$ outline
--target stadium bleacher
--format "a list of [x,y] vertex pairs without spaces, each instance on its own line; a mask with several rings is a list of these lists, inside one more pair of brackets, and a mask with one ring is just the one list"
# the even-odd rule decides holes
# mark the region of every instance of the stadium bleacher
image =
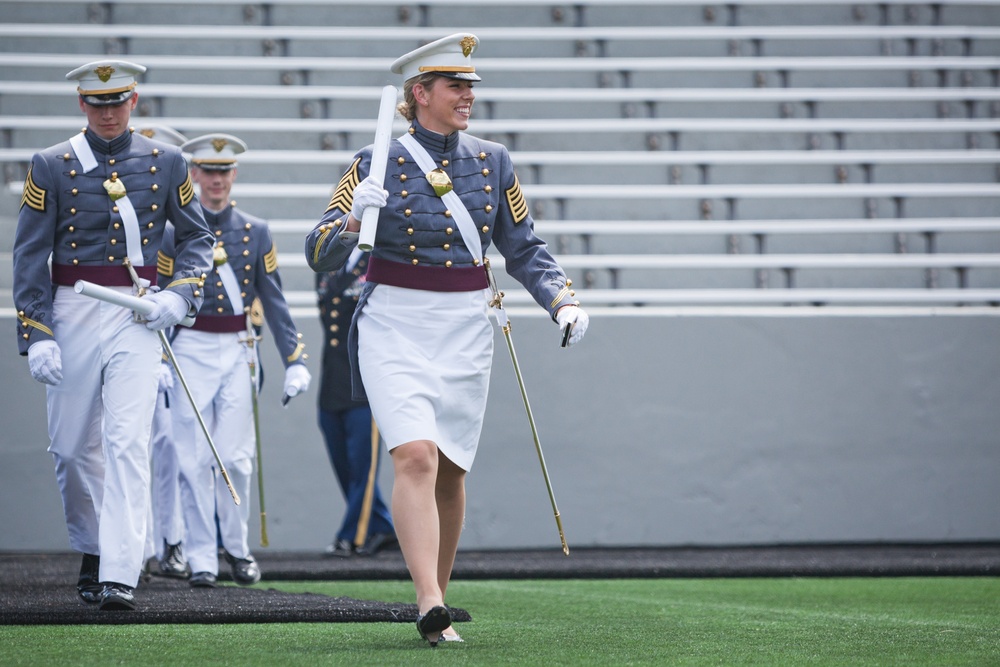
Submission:
[[[835,0],[730,0],[721,6],[685,0],[577,0],[566,4],[516,0],[343,1],[295,0],[197,2],[193,0],[0,0],[0,155],[8,199],[16,199],[31,152],[61,140],[83,123],[63,74],[81,62],[106,56],[125,57],[147,65],[136,123],[163,123],[189,135],[222,130],[240,134],[250,144],[234,194],[254,212],[271,218],[291,300],[308,305],[311,279],[299,250],[303,233],[317,217],[354,150],[371,141],[380,88],[389,80],[388,63],[400,52],[451,31],[471,26],[483,41],[476,63],[484,75],[470,132],[508,144],[538,222],[570,272],[579,271],[597,303],[640,308],[665,304],[781,304],[979,305],[992,312],[1000,300],[1000,47],[1000,4],[984,0],[848,3]],[[526,296],[504,283],[514,302]],[[3,216],[0,222],[12,232],[13,217]],[[0,262],[10,264],[9,239]]]

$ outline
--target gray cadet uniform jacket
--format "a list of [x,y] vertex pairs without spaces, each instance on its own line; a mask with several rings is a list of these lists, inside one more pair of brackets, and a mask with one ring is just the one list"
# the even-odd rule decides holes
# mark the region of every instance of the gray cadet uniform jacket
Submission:
[[[387,205],[381,209],[365,287],[357,308],[349,342],[354,373],[354,398],[364,398],[357,362],[356,319],[370,293],[378,283],[439,291],[466,291],[487,288],[485,273],[476,263],[443,201],[438,197],[413,158],[396,138],[390,144],[384,187],[389,193]],[[413,120],[409,132],[421,143],[439,168],[446,172],[474,221],[484,256],[492,242],[506,260],[506,272],[516,279],[552,317],[561,306],[576,304],[565,275],[541,239],[534,234],[533,223],[507,150],[503,145],[458,132],[445,136],[426,130]],[[354,187],[369,174],[373,146],[368,146],[357,153],[353,163],[343,176],[319,224],[306,236],[305,253],[309,266],[318,272],[336,270],[345,263],[357,241],[340,237],[351,211]]]
[[[122,260],[127,256],[125,231],[119,208],[105,189],[105,180],[119,180],[124,186],[138,218],[144,267],[136,267],[140,276],[156,283],[156,261],[168,219],[174,223],[178,250],[174,278],[167,287],[184,297],[193,311],[201,306],[200,282],[211,265],[212,243],[180,149],[129,131],[109,142],[86,130],[85,135],[98,164],[87,174],[67,140],[34,155],[25,181],[14,244],[14,300],[18,315],[18,345],[23,356],[32,343],[53,338],[52,302],[55,284],[72,286],[78,278],[104,285],[131,286],[132,282]],[[46,261],[52,253],[52,275]]]
[[[230,206],[218,213],[203,210],[204,217],[216,242],[217,261],[221,262],[222,250],[238,281],[244,308],[236,312],[219,274],[217,267],[213,267],[204,283],[204,302],[192,328],[205,331],[224,332],[246,331],[246,315],[255,299],[259,299],[264,316],[286,368],[293,363],[304,363],[302,352],[304,348],[284,297],[277,262],[277,250],[265,221]],[[169,282],[176,269],[172,241],[168,238],[158,262],[161,283]],[[177,334],[182,335],[183,327],[178,327]]]

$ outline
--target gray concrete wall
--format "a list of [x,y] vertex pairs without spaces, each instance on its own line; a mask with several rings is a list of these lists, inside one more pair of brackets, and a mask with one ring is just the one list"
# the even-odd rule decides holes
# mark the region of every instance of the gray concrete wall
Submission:
[[[792,542],[1000,540],[1000,354],[1000,317],[859,318],[619,317],[596,315],[584,343],[567,351],[558,348],[556,328],[542,316],[515,316],[514,336],[569,544],[573,546],[788,543]],[[461,548],[558,547],[558,535],[503,339],[498,333],[490,400],[479,456],[468,482],[468,513]],[[343,509],[315,421],[314,392],[279,407],[278,360],[270,340],[265,341],[265,370],[271,373],[262,398],[268,530],[272,549],[319,549],[328,543]],[[33,381],[11,338],[0,350],[0,365],[7,385],[2,406],[4,434],[0,439],[0,550],[61,550],[68,544],[47,441],[43,387]],[[301,315],[298,322],[313,355],[309,367],[317,372],[319,331],[315,319]],[[391,465],[382,472],[383,490],[391,490]],[[7,316],[3,325],[11,332],[15,325]]]

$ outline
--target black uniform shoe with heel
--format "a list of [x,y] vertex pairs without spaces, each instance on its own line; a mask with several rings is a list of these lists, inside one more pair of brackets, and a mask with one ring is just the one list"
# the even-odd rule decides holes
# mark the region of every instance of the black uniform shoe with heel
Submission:
[[230,565],[233,579],[237,584],[245,586],[251,585],[260,581],[261,577],[261,572],[255,558],[250,554],[245,558],[237,558],[226,551],[224,557]]
[[78,594],[83,601],[89,604],[96,604],[100,603],[104,587],[99,581],[100,557],[96,555],[87,554],[83,554],[82,562],[77,585],[77,590]]
[[396,547],[398,543],[396,536],[391,533],[375,533],[370,536],[362,547],[358,549],[357,554],[364,556],[372,556],[383,550]]
[[189,585],[194,588],[215,588],[217,584],[217,576],[211,572],[205,571],[192,573],[188,581]]
[[323,555],[329,557],[347,558],[352,556],[356,553],[353,545],[349,540],[343,539],[336,539],[333,543],[326,547]]
[[105,582],[99,609],[103,611],[130,611],[135,609],[136,605],[133,593],[133,588],[126,585],[114,582]]
[[449,609],[444,606],[434,606],[426,614],[418,615],[416,622],[416,626],[421,638],[427,640],[431,647],[436,647],[441,636],[433,640],[429,639],[427,635],[431,633],[439,633],[452,625],[452,617]]
[[163,576],[180,579],[188,579],[191,575],[191,569],[184,556],[183,552],[182,543],[170,544],[164,540],[164,545],[163,558],[159,560],[159,573]]

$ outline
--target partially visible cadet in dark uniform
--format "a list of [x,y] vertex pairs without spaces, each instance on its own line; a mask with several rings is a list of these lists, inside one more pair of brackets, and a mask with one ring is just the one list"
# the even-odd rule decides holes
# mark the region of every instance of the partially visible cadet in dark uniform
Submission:
[[[173,439],[167,391],[173,385],[174,377],[173,370],[164,352],[159,372],[159,384],[152,426],[150,455],[152,467],[151,492],[151,515],[147,531],[147,543],[145,553],[147,568],[151,573],[169,577],[185,579],[190,576],[190,570],[183,553],[184,525],[180,502],[179,465]],[[150,139],[178,147],[187,141],[187,137],[173,129],[162,125],[144,125],[136,129],[137,133]]]
[[[205,299],[194,326],[177,330],[172,349],[232,482],[243,502],[237,507],[216,467],[214,457],[191,407],[177,386],[169,393],[175,442],[180,460],[182,503],[187,533],[187,556],[193,573],[189,581],[194,587],[214,587],[219,567],[219,539],[236,584],[255,584],[262,576],[258,565],[249,548],[248,531],[251,485],[256,454],[252,391],[256,391],[256,378],[251,378],[250,361],[256,365],[256,341],[248,340],[254,330],[250,318],[251,304],[259,297],[267,324],[285,366],[284,395],[290,397],[307,390],[310,380],[301,342],[282,292],[275,245],[265,221],[240,211],[229,197],[237,172],[237,155],[246,150],[244,141],[227,134],[212,134],[189,140],[181,148],[191,155],[191,178],[200,186],[200,201],[209,228],[215,240],[214,266],[204,284]],[[168,244],[158,261],[162,281],[170,281],[175,262]]]
[[378,485],[378,475],[381,450],[367,400],[357,400],[352,397],[351,373],[347,342],[352,317],[365,280],[368,257],[357,249],[341,270],[316,275],[316,286],[320,316],[325,336],[318,403],[318,419],[332,467],[346,502],[346,508],[342,522],[325,554],[336,557],[348,557],[354,554],[371,555],[396,543],[391,517]]
[[[166,329],[201,308],[201,282],[211,266],[212,243],[181,150],[133,133],[128,124],[137,102],[136,79],[146,68],[126,61],[104,60],[83,65],[65,76],[78,84],[79,104],[89,123],[82,133],[33,156],[25,182],[14,243],[14,297],[18,315],[17,339],[21,355],[27,354],[32,377],[46,384],[49,435],[72,548],[84,555],[77,587],[81,599],[105,609],[135,609],[134,589],[142,571],[149,505],[149,446],[151,422],[155,408],[161,347],[156,331]],[[75,293],[72,285],[81,278],[132,295],[139,293],[123,261],[127,258],[143,281],[156,282],[156,260],[169,219],[176,228],[175,274],[162,290],[143,297],[155,305],[145,324],[138,321],[130,310]]]

